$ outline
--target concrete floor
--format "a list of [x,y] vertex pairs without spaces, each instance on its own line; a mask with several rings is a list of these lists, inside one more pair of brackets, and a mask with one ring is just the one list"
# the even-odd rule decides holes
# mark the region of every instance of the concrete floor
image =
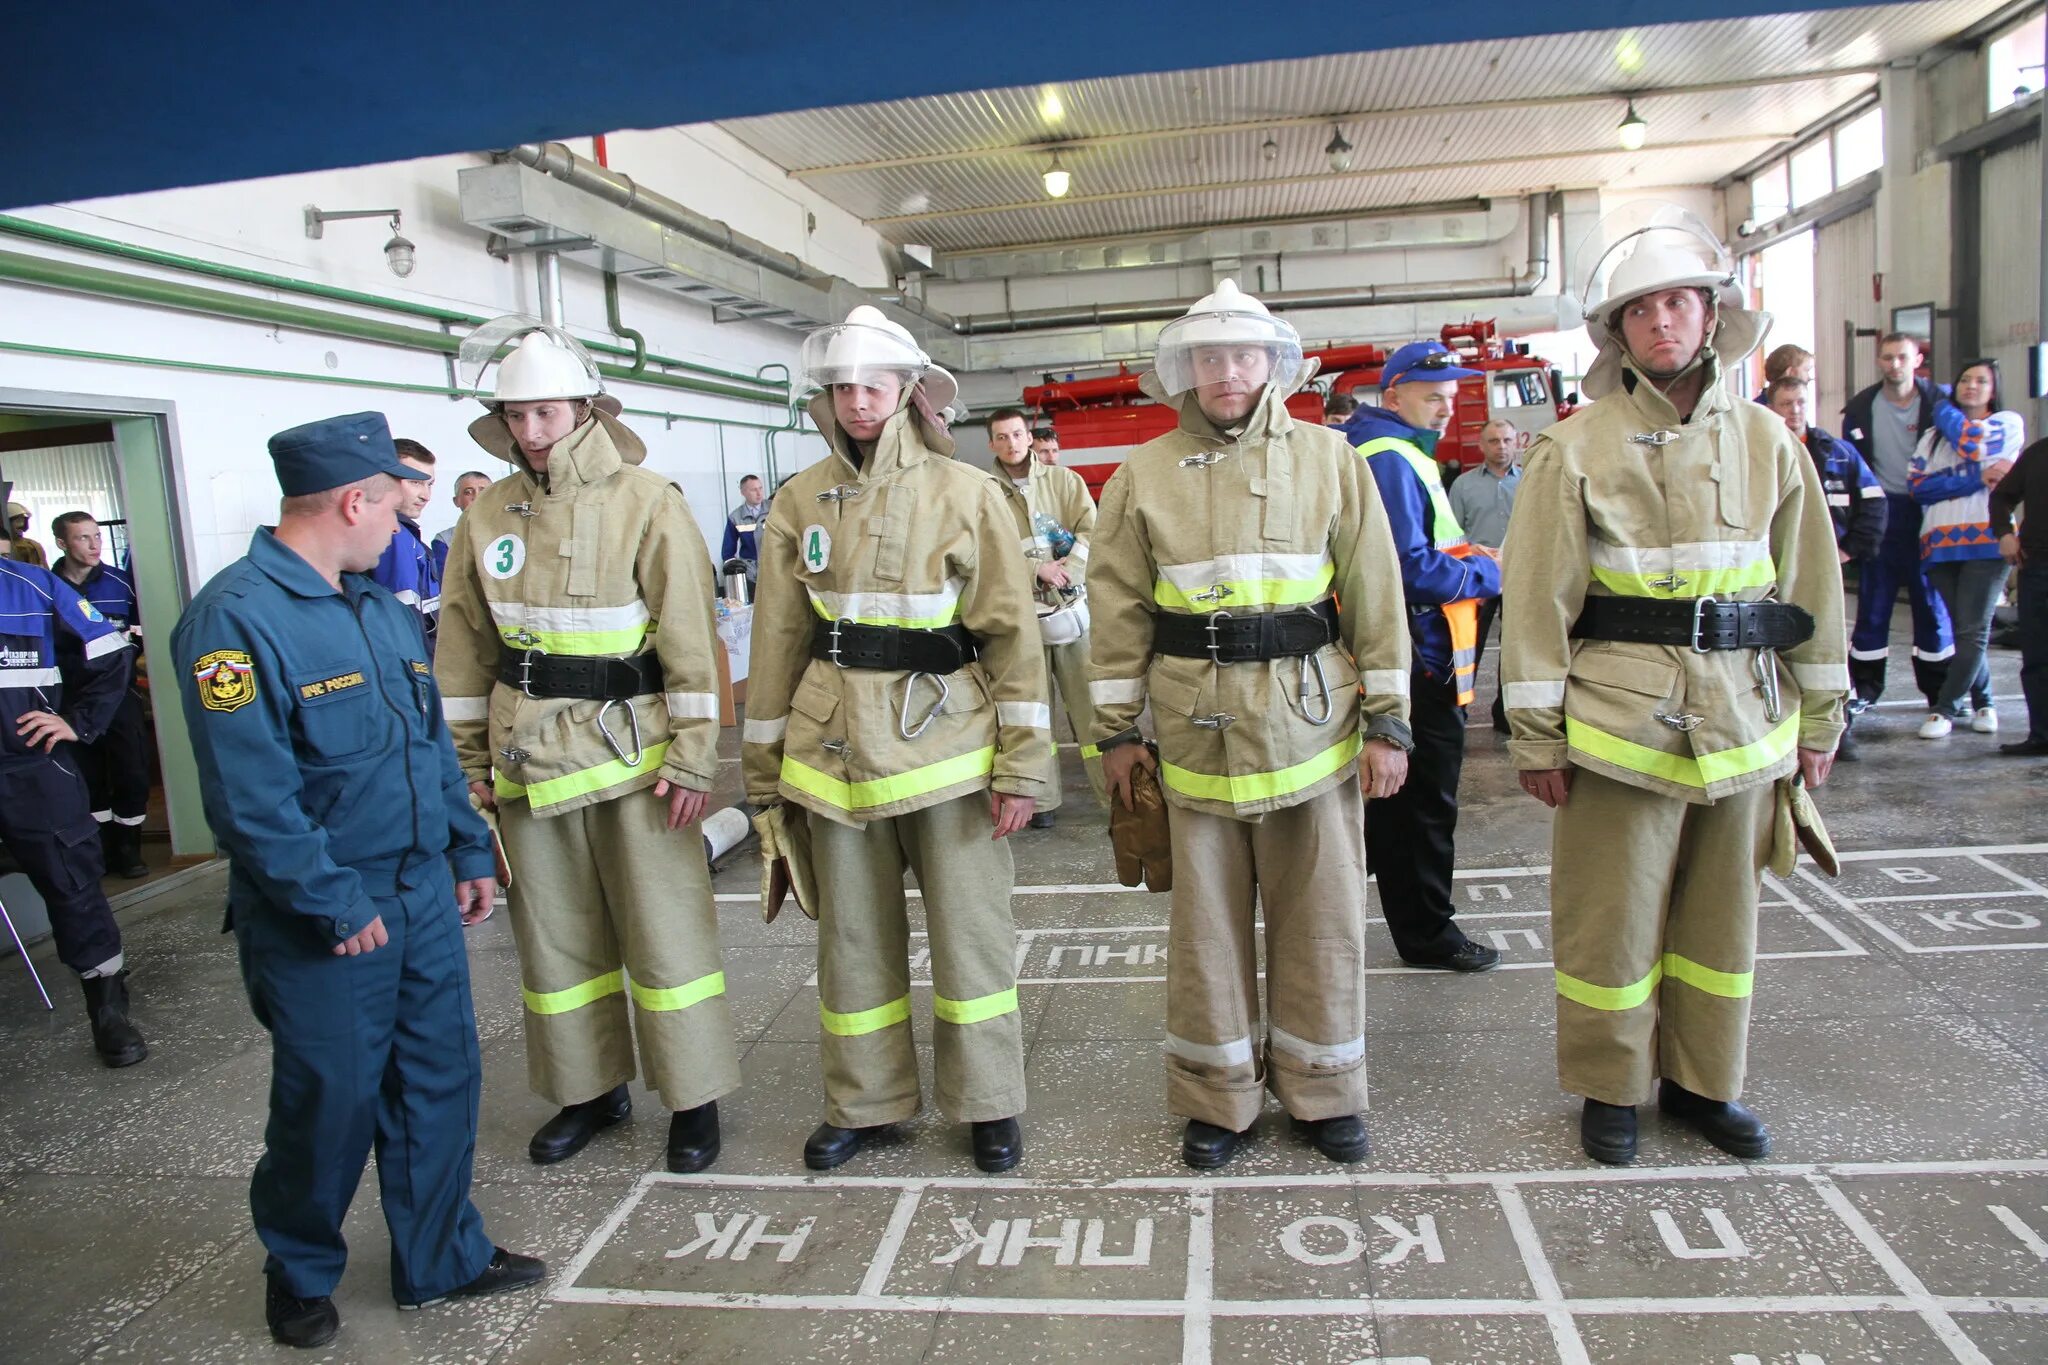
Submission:
[[[1031,1093],[1025,1160],[1010,1179],[974,1173],[960,1131],[929,1114],[831,1179],[804,1176],[798,1148],[820,1113],[812,930],[799,915],[760,924],[755,862],[744,854],[715,879],[746,1086],[725,1103],[725,1155],[707,1177],[666,1177],[659,1101],[636,1087],[639,1116],[561,1167],[530,1166],[524,1142],[549,1109],[525,1088],[516,961],[503,914],[470,933],[487,1082],[474,1195],[498,1243],[546,1257],[555,1273],[544,1292],[395,1313],[374,1180],[366,1180],[351,1220],[356,1256],[337,1298],[345,1327],[324,1359],[354,1361],[829,1360],[1404,1361],[1799,1362],[2042,1361],[2048,1351],[2048,761],[1999,759],[1984,735],[1922,743],[1901,657],[1888,704],[1863,725],[1866,761],[1840,769],[1821,802],[1850,867],[1832,884],[1803,872],[1766,888],[1749,1094],[1777,1137],[1772,1162],[1743,1167],[1646,1112],[1639,1167],[1597,1170],[1577,1150],[1574,1104],[1554,1086],[1546,911],[1547,814],[1515,790],[1498,735],[1472,730],[1459,860],[1468,928],[1505,946],[1508,969],[1470,980],[1402,970],[1377,926],[1369,965],[1372,1161],[1341,1171],[1292,1139],[1275,1107],[1222,1176],[1198,1178],[1178,1162],[1179,1125],[1161,1108],[1165,900],[1115,887],[1105,834],[1068,748],[1070,805],[1056,830],[1018,836],[1016,912]],[[269,1058],[218,924],[222,877],[211,872],[128,923],[137,1015],[155,1049],[146,1064],[113,1074],[96,1066],[70,982],[46,1016],[15,963],[0,967],[0,1360],[239,1361],[292,1356],[268,1341],[245,1183],[260,1148]],[[2022,733],[2013,654],[1993,660],[2008,739]],[[915,1027],[928,1036],[929,991],[919,991]]]

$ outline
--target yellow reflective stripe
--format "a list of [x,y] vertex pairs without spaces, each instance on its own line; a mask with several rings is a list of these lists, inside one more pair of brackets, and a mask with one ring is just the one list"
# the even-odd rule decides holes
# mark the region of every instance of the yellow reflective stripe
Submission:
[[1092,743],[1083,743],[1080,747],[1080,755],[1084,760],[1098,758],[1101,752],[1098,746]]
[[1666,976],[1708,993],[1730,999],[1749,998],[1753,992],[1754,972],[1730,973],[1710,968],[1674,953],[1666,953],[1661,962]]
[[850,783],[817,770],[785,754],[781,772],[781,780],[840,809],[850,812],[872,808],[937,791],[992,772],[995,748],[990,746],[955,757],[889,776]]
[[1567,715],[1566,736],[1569,745],[1592,757],[1632,771],[1703,790],[1712,783],[1734,779],[1770,767],[1793,752],[1801,718],[1795,713],[1759,740],[1743,746],[1690,757],[1658,750],[1615,736]]
[[672,1011],[684,1009],[702,1001],[725,993],[725,976],[721,970],[675,987],[657,988],[644,986],[636,981],[630,982],[630,994],[640,1008],[652,1011]]
[[1661,980],[1669,978],[1708,993],[1730,999],[1748,999],[1753,993],[1754,972],[1732,973],[1709,968],[1675,953],[1667,952],[1645,977],[1634,983],[1620,987],[1601,987],[1558,970],[1555,974],[1558,994],[1585,1006],[1605,1011],[1623,1011],[1641,1006],[1647,1002]]
[[834,1036],[851,1037],[865,1035],[907,1021],[910,1014],[910,1001],[908,994],[881,1006],[853,1013],[836,1013],[820,1005],[820,1015],[823,1028]]
[[[854,615],[843,618],[862,625],[895,627],[909,629],[937,629],[951,624],[959,618],[959,603],[955,600],[939,613],[925,616],[893,615]],[[826,604],[814,595],[810,599],[814,611],[820,618],[828,621],[842,618],[835,617]]]
[[1238,775],[1213,775],[1194,772],[1160,760],[1160,773],[1168,787],[1190,797],[1236,804],[1278,797],[1299,791],[1335,773],[1358,756],[1363,740],[1357,733],[1309,759],[1276,771]]
[[1019,1011],[1017,990],[1013,987],[1003,991],[970,1000],[956,1001],[934,994],[934,1014],[937,1019],[957,1025],[968,1025]]
[[534,629],[528,626],[499,627],[500,638],[515,650],[534,648],[550,654],[613,655],[639,653],[655,623],[646,622],[636,626],[616,630],[571,632]]
[[1361,457],[1368,458],[1383,451],[1391,451],[1400,455],[1421,482],[1431,505],[1432,517],[1431,536],[1436,549],[1446,549],[1466,543],[1467,537],[1450,504],[1440,471],[1433,461],[1411,442],[1397,437],[1377,437],[1356,448]]
[[1565,998],[1595,1009],[1606,1011],[1622,1011],[1638,1007],[1648,1000],[1664,974],[1661,962],[1639,981],[1620,987],[1602,987],[1570,975],[1561,970],[1555,971],[1557,993]]
[[1234,611],[1265,606],[1305,605],[1320,601],[1328,592],[1334,580],[1334,565],[1326,563],[1313,578],[1237,580],[1207,585],[1197,591],[1204,595],[1199,599],[1162,577],[1155,580],[1154,604],[1205,615],[1220,609]]
[[662,743],[645,747],[638,765],[630,765],[618,759],[587,769],[524,785],[494,771],[494,786],[496,796],[510,798],[525,797],[532,808],[538,810],[583,795],[605,790],[659,767],[664,760],[670,744]]
[[1676,570],[1655,575],[1630,573],[1597,565],[1591,566],[1594,579],[1615,595],[1667,599],[1704,597],[1769,586],[1777,581],[1775,562],[1768,557],[1751,564],[1725,568]]
[[626,987],[623,971],[615,970],[569,988],[550,992],[538,992],[522,987],[526,1008],[537,1014],[549,1015],[569,1012],[621,991]]

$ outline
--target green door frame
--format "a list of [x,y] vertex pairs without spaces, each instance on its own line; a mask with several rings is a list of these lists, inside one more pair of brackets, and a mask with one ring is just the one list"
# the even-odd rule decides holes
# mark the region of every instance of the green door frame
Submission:
[[174,403],[163,400],[0,387],[0,407],[112,423],[129,528],[130,554],[144,624],[144,648],[152,679],[151,697],[174,856],[211,856],[217,851],[201,803],[199,778],[168,647],[171,629],[190,599],[192,566],[197,561],[188,517],[184,515],[179,494],[184,485]]

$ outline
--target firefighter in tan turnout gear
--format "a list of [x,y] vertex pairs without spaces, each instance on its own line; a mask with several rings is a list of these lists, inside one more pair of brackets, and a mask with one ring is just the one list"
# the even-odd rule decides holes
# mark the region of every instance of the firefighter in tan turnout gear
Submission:
[[1739,1158],[1768,1153],[1765,1126],[1742,1104],[1760,882],[1795,772],[1809,789],[1826,780],[1839,734],[1847,674],[1841,584],[1828,508],[1812,463],[1771,411],[1734,393],[1735,366],[1761,342],[1769,315],[1745,311],[1725,248],[1699,220],[1670,207],[1605,222],[1581,300],[1599,354],[1583,386],[1593,405],[1540,436],[1527,456],[1505,552],[1503,685],[1520,785],[1555,810],[1552,899],[1560,1083],[1585,1099],[1580,1137],[1590,1157],[1621,1165],[1636,1155],[1636,1105],[1656,1093],[1663,1112]]
[[983,1171],[1008,1170],[1019,1161],[1025,1092],[1010,899],[1014,868],[1006,838],[1025,825],[1048,784],[1050,713],[1028,575],[1004,493],[988,473],[957,462],[941,413],[958,393],[952,378],[877,309],[865,306],[805,339],[801,369],[819,392],[808,411],[831,451],[779,490],[761,541],[743,749],[746,788],[754,804],[789,803],[805,812],[817,902],[825,1120],[804,1146],[805,1164],[821,1171],[846,1162],[874,1134],[919,1112],[921,1095],[913,1038],[904,870],[916,876],[929,930],[937,1104],[952,1121],[972,1124],[973,1159]]
[[630,1111],[636,1033],[645,1079],[672,1112],[666,1162],[677,1173],[705,1169],[719,1154],[718,1100],[740,1081],[700,830],[715,772],[718,715],[711,559],[694,515],[676,486],[642,466],[645,444],[618,420],[592,360],[573,337],[528,318],[489,323],[466,341],[461,363],[474,382],[510,342],[472,437],[516,471],[477,495],[451,538],[435,667],[459,760],[480,803],[495,810],[510,874],[508,896],[522,976],[529,1077],[535,1092],[563,1108],[534,1134],[528,1153],[538,1164],[564,1160]]
[[[1368,1154],[1362,963],[1365,873],[1359,767],[1370,796],[1391,796],[1406,776],[1410,650],[1402,582],[1383,506],[1365,463],[1335,430],[1294,422],[1284,403],[1309,377],[1295,330],[1229,281],[1162,330],[1147,392],[1179,409],[1178,429],[1135,449],[1106,485],[1090,563],[1094,732],[1112,795],[1129,807],[1133,765],[1154,768],[1171,809],[1172,878],[1166,1053],[1169,1110],[1188,1119],[1182,1157],[1198,1169],[1225,1164],[1273,1091],[1302,1134],[1333,1161],[1359,1161]],[[1267,1000],[1261,1045],[1254,906],[1266,917]],[[1136,721],[1150,700],[1158,758],[1141,743]]]
[[[1092,710],[1088,700],[1089,608],[1086,600],[1085,572],[1098,511],[1083,479],[1071,470],[1035,459],[1025,414],[1013,408],[996,411],[988,420],[989,440],[999,483],[1016,518],[1021,547],[1030,570],[1049,685],[1056,689],[1080,744],[1084,767],[1099,804],[1107,805],[1099,757],[1091,740]],[[1031,818],[1032,828],[1049,828],[1053,823],[1052,810],[1062,803],[1058,760],[1055,752],[1047,795]]]

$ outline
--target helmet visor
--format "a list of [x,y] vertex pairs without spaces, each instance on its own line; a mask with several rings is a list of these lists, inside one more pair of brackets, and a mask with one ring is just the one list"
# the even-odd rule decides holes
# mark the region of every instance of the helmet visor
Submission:
[[846,383],[868,384],[878,375],[891,375],[907,387],[931,365],[929,357],[912,343],[884,328],[849,322],[823,327],[807,335],[800,350],[800,368],[805,384],[819,389]]
[[1188,315],[1168,323],[1160,332],[1155,368],[1165,393],[1174,397],[1195,389],[1254,390],[1268,384],[1291,385],[1300,373],[1303,359],[1300,338],[1290,324],[1263,313],[1223,312]]
[[[463,339],[457,354],[458,384],[485,403],[531,399],[595,397],[603,392],[602,378],[594,359],[577,338],[526,314],[503,315],[480,325]],[[517,377],[517,393],[505,392],[505,361],[510,359],[526,336],[538,331],[554,344],[540,374],[532,361],[523,363],[526,373]],[[494,362],[500,365],[497,382],[486,389],[484,375]]]
[[1604,215],[1584,236],[1575,257],[1578,264],[1571,287],[1585,317],[1591,320],[1623,300],[1617,289],[1632,297],[1668,279],[1668,287],[1716,284],[1733,276],[1734,260],[1713,230],[1697,214],[1667,202],[1641,199]]

